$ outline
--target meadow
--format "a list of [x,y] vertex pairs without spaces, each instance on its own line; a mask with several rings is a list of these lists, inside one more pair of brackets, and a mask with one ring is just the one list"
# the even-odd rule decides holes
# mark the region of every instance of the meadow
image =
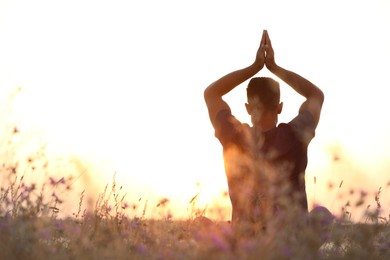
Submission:
[[[188,203],[188,219],[175,219],[169,208],[169,198],[161,198],[158,204],[152,205],[146,200],[139,200],[137,204],[131,203],[122,186],[117,183],[114,174],[112,182],[107,184],[94,201],[88,201],[85,190],[76,190],[74,184],[79,180],[71,175],[59,176],[51,172],[53,163],[45,156],[44,148],[22,157],[15,150],[18,146],[13,145],[19,134],[18,128],[12,126],[7,128],[9,132],[7,140],[1,142],[0,189],[0,259],[390,259],[390,218],[382,215],[380,188],[375,196],[376,206],[366,211],[365,219],[358,223],[350,221],[349,201],[342,209],[340,215],[333,220],[325,237],[311,226],[286,226],[280,230],[271,229],[248,236],[237,236],[228,221],[208,219],[206,209],[197,205],[197,193]],[[75,210],[66,216],[63,213],[65,204],[72,204]],[[367,196],[363,192],[355,206],[362,206]],[[151,210],[159,212],[158,217],[150,218],[146,213]]]
[[[73,180],[67,177],[56,179],[50,177],[40,186],[26,183],[17,166],[2,164],[1,175],[6,177],[1,184],[0,201],[0,259],[390,259],[390,236],[389,219],[380,215],[378,210],[367,214],[367,223],[352,223],[348,221],[349,211],[332,222],[329,235],[319,249],[315,242],[318,238],[318,234],[309,228],[299,229],[300,239],[295,234],[296,230],[286,228],[279,232],[266,232],[247,237],[236,238],[228,222],[214,221],[204,218],[205,211],[196,206],[196,196],[188,203],[192,213],[186,220],[175,220],[169,213],[169,199],[163,199],[156,205],[138,205],[144,209],[140,215],[134,215],[135,205],[130,206],[126,201],[121,187],[116,184],[115,179],[100,193],[91,210],[87,210],[84,204],[84,192],[80,192],[80,200],[76,202],[78,210],[68,217],[60,217],[61,206],[72,191],[68,184]],[[159,207],[162,213],[160,218],[146,218],[145,213],[149,207]],[[379,191],[377,196],[378,208],[380,207]]]

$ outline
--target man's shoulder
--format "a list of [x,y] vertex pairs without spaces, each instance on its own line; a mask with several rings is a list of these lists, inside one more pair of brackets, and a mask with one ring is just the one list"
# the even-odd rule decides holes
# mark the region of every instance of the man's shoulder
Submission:
[[313,114],[307,110],[303,110],[305,111],[300,111],[297,116],[288,123],[290,125],[295,126],[301,124],[301,125],[303,124],[311,126],[315,126],[315,122]]
[[306,111],[301,111],[296,117],[287,124],[298,138],[303,142],[307,144],[314,138],[315,134],[315,130],[316,126],[315,122],[314,117],[309,111],[305,110]]
[[215,123],[216,127],[217,127],[221,125],[233,127],[239,127],[250,128],[250,126],[248,124],[240,122],[234,115],[233,116],[230,110],[227,110],[225,109],[218,112],[215,120],[216,124]]
[[219,140],[223,146],[226,148],[231,145],[239,146],[243,146],[248,145],[248,142],[250,142],[251,132],[251,127],[247,123],[243,123],[239,121],[236,117],[232,115],[231,111],[227,110],[221,110],[217,115],[215,122],[215,135]]
[[214,124],[215,131],[215,135],[219,140],[223,146],[224,146],[232,141],[240,130],[242,126],[242,123],[235,118],[232,114],[230,110],[225,109],[218,112],[215,121],[215,126]]

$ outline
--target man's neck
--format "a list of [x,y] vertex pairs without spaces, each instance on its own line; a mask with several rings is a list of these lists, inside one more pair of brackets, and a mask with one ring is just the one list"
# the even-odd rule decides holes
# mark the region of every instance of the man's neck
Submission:
[[260,122],[253,122],[254,127],[258,129],[262,132],[266,132],[276,127],[278,119],[277,115],[273,114],[264,113],[259,121]]

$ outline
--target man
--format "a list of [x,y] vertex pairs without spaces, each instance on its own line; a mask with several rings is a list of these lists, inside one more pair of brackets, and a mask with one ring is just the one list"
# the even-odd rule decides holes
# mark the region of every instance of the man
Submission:
[[[204,96],[211,122],[215,130],[215,135],[219,140],[223,147],[224,162],[232,208],[232,222],[233,226],[245,223],[258,224],[262,229],[266,226],[268,221],[278,215],[298,209],[304,212],[308,210],[305,188],[304,175],[307,164],[307,148],[314,135],[315,129],[319,121],[324,95],[320,89],[304,78],[277,65],[274,58],[274,53],[268,33],[264,30],[259,48],[254,63],[247,67],[230,73],[219,79],[206,88]],[[287,124],[276,125],[284,104],[280,100],[279,83],[270,78],[261,77],[253,78],[264,66],[272,73],[283,81],[306,99],[301,106],[296,117]],[[252,127],[237,120],[231,113],[229,105],[223,100],[223,96],[242,83],[251,78],[248,85],[246,109],[251,117]]]

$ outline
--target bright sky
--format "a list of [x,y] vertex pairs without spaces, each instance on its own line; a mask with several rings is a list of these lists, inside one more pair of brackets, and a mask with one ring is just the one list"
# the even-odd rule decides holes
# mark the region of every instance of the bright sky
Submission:
[[[168,197],[177,208],[176,215],[184,214],[189,201],[200,189],[202,205],[211,205],[226,187],[220,143],[215,139],[203,99],[203,90],[212,82],[227,73],[244,67],[253,62],[263,29],[268,29],[274,47],[277,63],[306,77],[322,89],[326,98],[316,137],[310,146],[307,176],[309,202],[324,204],[336,213],[348,198],[338,199],[339,192],[366,190],[373,192],[382,186],[382,206],[390,208],[389,175],[390,120],[387,114],[390,62],[390,2],[385,0],[313,1],[186,1],[173,0],[125,1],[38,0],[34,1],[0,0],[0,101],[4,105],[10,92],[20,86],[22,90],[13,103],[13,114],[22,132],[33,133],[33,137],[48,142],[48,150],[55,154],[67,154],[81,159],[88,165],[89,181],[87,187],[101,187],[111,180],[115,171],[117,180],[134,200]],[[280,121],[290,121],[297,112],[302,99],[282,83],[282,98],[285,104]],[[245,113],[245,83],[226,97],[238,119],[249,123],[249,118]],[[335,183],[336,188],[343,179],[342,191],[328,190],[329,181]],[[335,152],[342,159],[336,162],[331,161]],[[372,193],[368,204],[375,205]],[[272,75],[264,69],[259,75]],[[313,185],[314,175],[318,181]]]

